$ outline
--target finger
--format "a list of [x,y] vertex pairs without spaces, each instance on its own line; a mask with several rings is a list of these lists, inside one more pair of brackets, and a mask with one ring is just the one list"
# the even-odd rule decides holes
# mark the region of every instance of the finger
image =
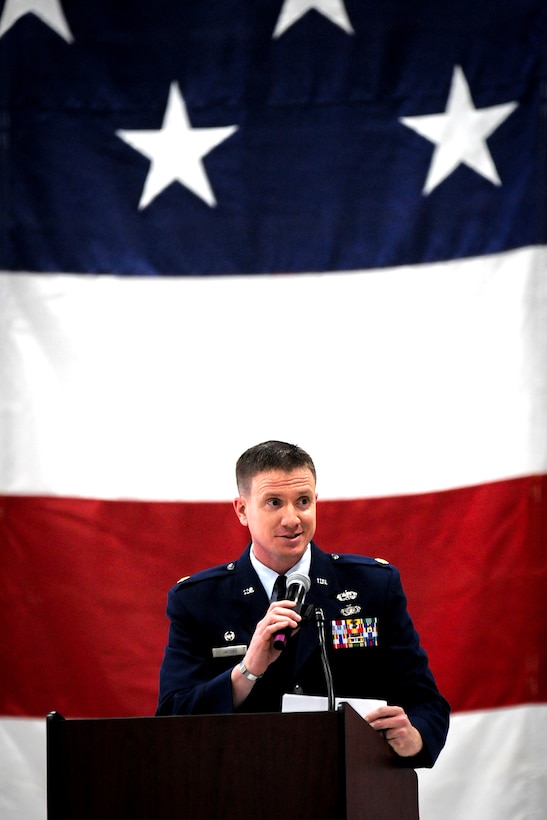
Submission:
[[301,618],[296,613],[292,613],[284,612],[285,613],[276,614],[275,619],[271,621],[270,625],[275,627],[280,626],[291,626],[291,628],[294,628],[300,624]]
[[365,720],[370,723],[380,719],[384,719],[391,716],[392,711],[389,707],[383,706],[377,708],[369,713],[365,716]]
[[270,609],[268,615],[272,616],[281,617],[287,617],[296,618],[301,621],[301,615],[294,611],[292,607],[285,606],[284,602],[279,602],[274,606]]
[[300,625],[296,619],[289,617],[284,617],[282,618],[278,618],[270,624],[267,628],[267,633],[272,634],[286,628],[295,629]]
[[294,609],[296,606],[298,602],[286,599],[284,600],[279,600],[271,602],[269,609],[273,610],[277,608],[287,608]]

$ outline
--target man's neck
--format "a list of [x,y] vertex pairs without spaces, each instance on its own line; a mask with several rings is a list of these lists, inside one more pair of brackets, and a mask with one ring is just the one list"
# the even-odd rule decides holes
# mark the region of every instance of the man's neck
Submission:
[[287,569],[283,572],[279,572],[265,565],[256,558],[251,544],[250,560],[262,583],[266,592],[268,599],[270,599],[275,581],[279,574],[290,574],[293,572],[299,572],[309,576],[311,564],[311,547],[309,543],[304,553],[297,563]]

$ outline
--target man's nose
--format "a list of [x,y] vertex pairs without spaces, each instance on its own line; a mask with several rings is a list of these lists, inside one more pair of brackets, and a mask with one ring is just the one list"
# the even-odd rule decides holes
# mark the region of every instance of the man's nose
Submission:
[[283,523],[286,526],[295,528],[299,526],[300,522],[299,516],[296,508],[292,505],[288,505],[284,508]]

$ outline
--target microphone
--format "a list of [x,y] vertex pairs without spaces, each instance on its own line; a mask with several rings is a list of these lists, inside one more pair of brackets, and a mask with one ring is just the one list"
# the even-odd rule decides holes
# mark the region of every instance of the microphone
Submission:
[[328,657],[325,634],[325,618],[323,610],[318,607],[315,611],[321,655],[321,659],[327,688],[328,706],[328,711],[335,711],[335,700],[333,679]]
[[[306,594],[310,587],[310,580],[308,576],[304,574],[295,572],[287,576],[286,588],[287,587],[285,600],[296,602],[295,612],[300,613],[304,600]],[[284,649],[292,630],[289,626],[274,635],[273,644],[274,648],[278,650]]]

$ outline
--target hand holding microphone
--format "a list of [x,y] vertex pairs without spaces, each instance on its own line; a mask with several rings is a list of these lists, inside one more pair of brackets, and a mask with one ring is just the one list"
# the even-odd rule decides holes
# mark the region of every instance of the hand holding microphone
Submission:
[[[273,604],[269,609],[265,616],[258,624],[242,663],[238,664],[232,671],[232,679],[234,706],[239,706],[247,696],[250,688],[256,680],[262,677],[270,663],[277,659],[279,651],[285,648],[289,637],[295,628],[290,626],[274,630],[272,638],[271,625],[272,616],[271,612]],[[277,606],[289,600],[295,604],[291,612],[296,612],[299,616],[305,596],[310,587],[310,578],[302,573],[293,573],[287,576],[286,591],[283,598],[276,601]]]
[[[308,576],[302,573],[295,572],[287,576],[287,589],[285,599],[296,603],[294,611],[300,615],[305,596],[310,587],[310,580]],[[291,634],[292,630],[290,627],[286,627],[275,634],[273,640],[273,646],[276,650],[280,650],[284,649]]]

